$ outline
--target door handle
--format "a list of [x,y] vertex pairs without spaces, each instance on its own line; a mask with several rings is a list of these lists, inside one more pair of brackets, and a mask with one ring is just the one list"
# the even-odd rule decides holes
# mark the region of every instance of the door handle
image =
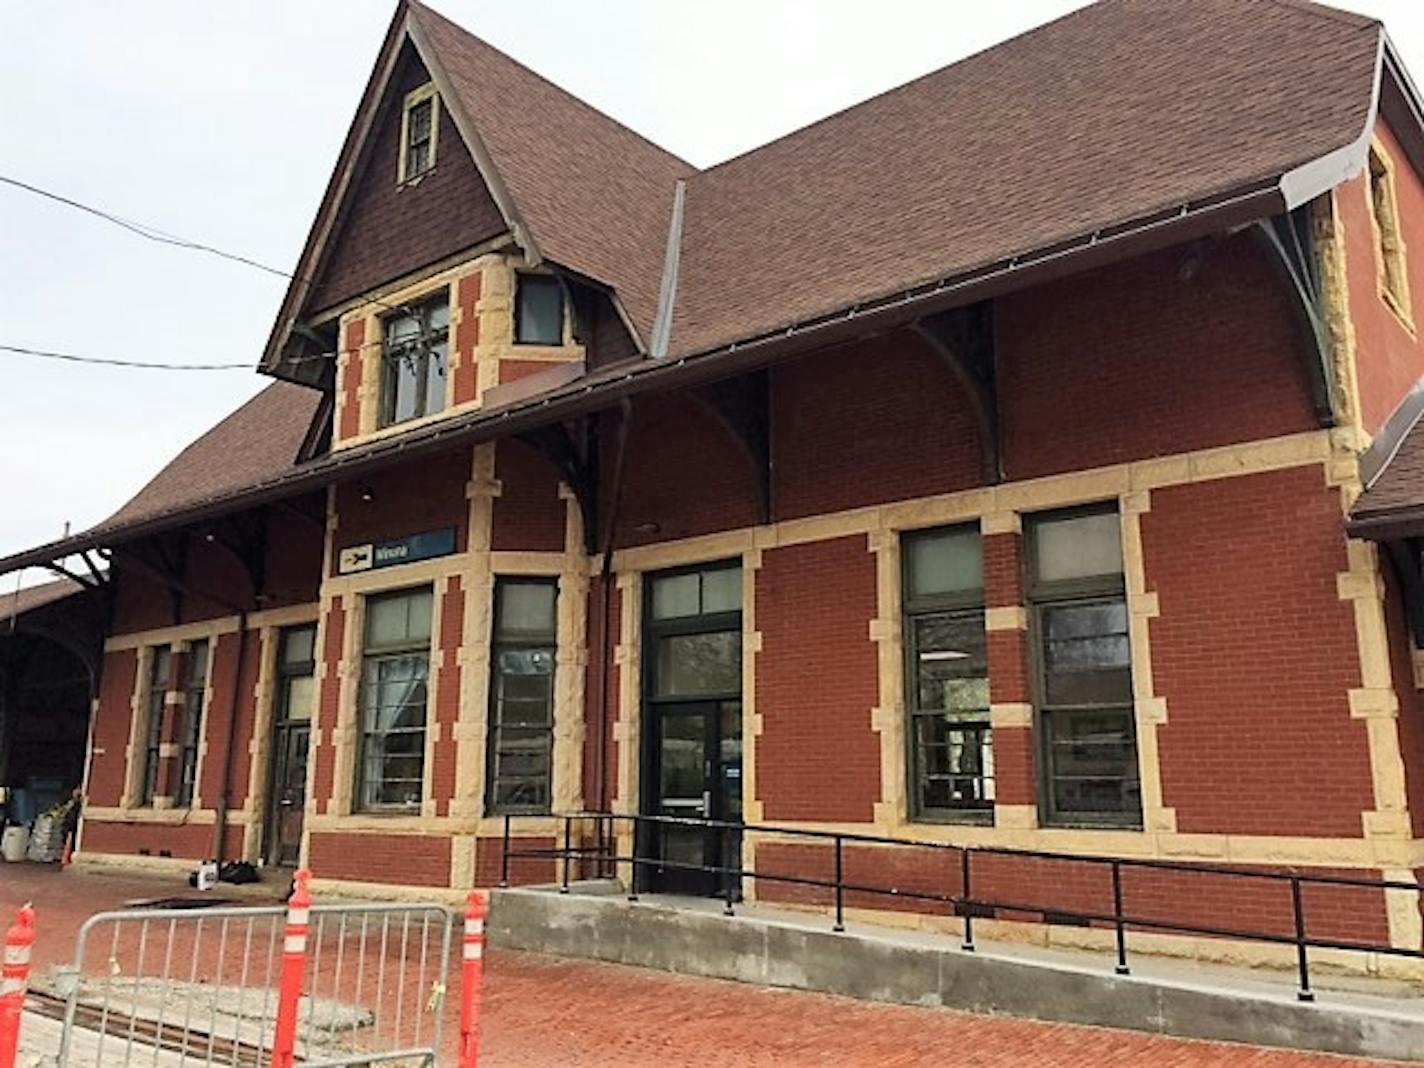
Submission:
[[712,794],[710,790],[703,791],[702,811],[705,819],[712,819],[711,809],[712,799]]

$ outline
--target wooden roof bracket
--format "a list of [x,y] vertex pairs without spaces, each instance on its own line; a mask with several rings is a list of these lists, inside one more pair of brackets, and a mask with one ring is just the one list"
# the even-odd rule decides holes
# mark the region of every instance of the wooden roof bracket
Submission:
[[1333,427],[1337,422],[1333,349],[1325,317],[1324,300],[1310,219],[1310,204],[1303,204],[1288,212],[1252,223],[1248,227],[1285,283],[1302,337],[1301,354],[1315,416],[1319,427]]
[[773,462],[771,449],[769,372],[765,368],[733,378],[720,380],[688,390],[688,394],[736,443],[750,471],[755,489],[756,522],[763,525],[769,524],[773,517]]
[[595,412],[570,421],[537,428],[517,435],[518,439],[541,453],[557,470],[561,478],[573,493],[580,510],[585,551],[591,556],[596,555],[599,548],[599,459],[598,455],[599,413]]
[[918,319],[911,324],[911,329],[932,349],[960,386],[969,402],[978,430],[983,478],[987,484],[999,484],[1005,479],[998,400],[992,300],[985,300]]

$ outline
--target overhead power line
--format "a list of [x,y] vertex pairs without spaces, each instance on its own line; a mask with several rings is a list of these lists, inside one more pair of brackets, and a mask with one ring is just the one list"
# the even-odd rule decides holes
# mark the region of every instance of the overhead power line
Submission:
[[0,344],[0,351],[35,357],[76,363],[160,370],[205,371],[228,370],[254,370],[256,365],[249,363],[173,363],[88,356]]
[[0,182],[65,205],[107,221],[146,239],[176,247],[203,252],[257,269],[270,274],[289,279],[295,277],[292,273],[264,264],[248,257],[174,235],[149,225],[126,219],[101,209],[5,175],[0,175]]

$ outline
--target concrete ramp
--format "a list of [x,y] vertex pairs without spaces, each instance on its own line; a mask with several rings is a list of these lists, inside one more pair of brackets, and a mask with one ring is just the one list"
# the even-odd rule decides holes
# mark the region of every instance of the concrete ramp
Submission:
[[1424,993],[1387,982],[1353,981],[1349,989],[1322,988],[1315,1003],[1298,1002],[1287,977],[1134,957],[1132,976],[1114,975],[1111,960],[980,943],[977,953],[965,953],[951,937],[854,924],[841,934],[830,931],[825,918],[750,906],[725,917],[718,902],[645,898],[635,903],[593,884],[562,895],[554,887],[495,890],[487,932],[492,947],[593,959],[684,974],[816,991],[884,1002],[1120,1028],[1177,1036],[1424,1062]]

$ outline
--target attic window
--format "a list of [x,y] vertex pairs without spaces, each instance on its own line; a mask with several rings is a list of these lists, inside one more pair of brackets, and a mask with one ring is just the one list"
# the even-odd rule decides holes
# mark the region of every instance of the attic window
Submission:
[[1410,293],[1405,257],[1405,247],[1400,226],[1392,162],[1384,151],[1377,145],[1370,150],[1368,173],[1370,202],[1377,246],[1379,286],[1381,297],[1406,324],[1410,319]]
[[518,278],[515,318],[515,341],[519,344],[554,346],[562,345],[564,338],[564,300],[563,287],[558,278],[550,275],[520,274]]
[[401,150],[398,181],[404,183],[417,179],[434,168],[438,136],[439,98],[432,82],[407,93],[404,105],[402,121]]

